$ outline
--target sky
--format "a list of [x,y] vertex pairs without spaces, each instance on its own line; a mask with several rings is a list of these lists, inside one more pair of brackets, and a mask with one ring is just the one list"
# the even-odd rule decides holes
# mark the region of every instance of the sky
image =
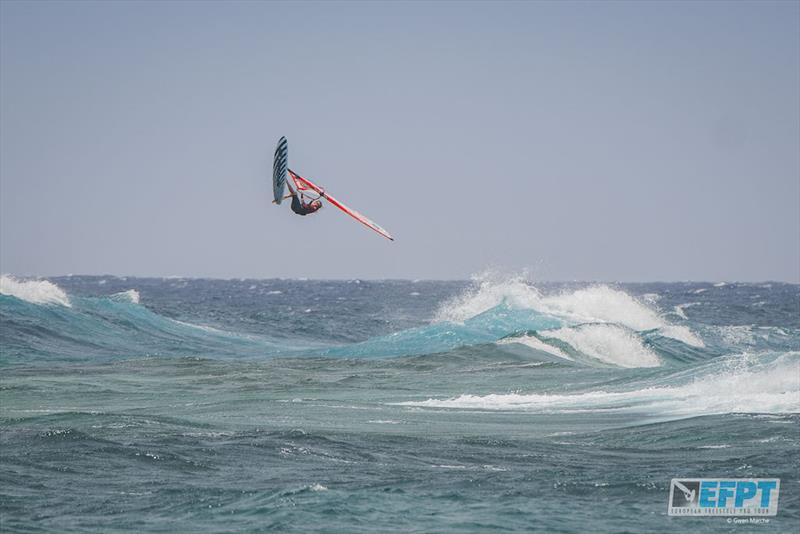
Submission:
[[[16,275],[112,274],[141,276],[462,279],[487,270],[518,273],[540,280],[668,281],[691,280],[800,281],[800,2],[138,2],[4,2],[0,3],[0,271]],[[305,218],[270,203],[272,154],[281,134],[289,139],[289,167],[326,188],[334,196],[378,222],[397,238],[391,243],[329,206]]]

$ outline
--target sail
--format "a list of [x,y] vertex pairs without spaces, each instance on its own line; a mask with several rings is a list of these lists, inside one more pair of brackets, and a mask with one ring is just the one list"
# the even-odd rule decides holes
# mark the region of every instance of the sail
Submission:
[[389,240],[394,241],[394,238],[382,227],[354,209],[348,207],[337,200],[321,188],[305,178],[301,177],[289,168],[288,172],[299,191],[314,191],[333,205],[348,215]]

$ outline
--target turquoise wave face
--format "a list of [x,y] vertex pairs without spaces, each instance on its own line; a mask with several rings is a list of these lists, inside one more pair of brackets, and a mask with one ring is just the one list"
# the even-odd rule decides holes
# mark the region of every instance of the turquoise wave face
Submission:
[[69,306],[53,303],[34,304],[12,296],[0,295],[0,311],[4,326],[2,362],[31,364],[55,361],[105,361],[111,359],[176,356],[227,357],[251,357],[280,351],[284,347],[262,336],[237,334],[206,326],[200,326],[164,317],[120,295],[103,298],[87,297],[71,297]]
[[[465,347],[481,347],[485,353],[502,356],[511,352],[535,361],[602,367],[652,367],[688,364],[739,351],[800,350],[799,330],[791,327],[716,325],[689,320],[681,304],[665,314],[644,298],[635,299],[620,290],[597,286],[544,295],[515,280],[506,287],[480,286],[471,293],[460,293],[432,304],[415,290],[404,295],[411,309],[397,310],[379,309],[386,317],[358,313],[371,302],[361,295],[363,284],[341,283],[340,295],[325,302],[327,309],[319,305],[320,297],[329,297],[332,288],[310,286],[312,290],[301,293],[303,284],[289,281],[276,290],[274,282],[243,310],[238,310],[231,324],[221,324],[216,309],[196,317],[186,309],[150,309],[133,289],[104,296],[68,295],[52,284],[36,294],[37,286],[17,294],[0,294],[0,315],[4,324],[2,364],[59,361],[98,361],[145,357],[256,358],[304,356],[371,358],[437,355]],[[344,330],[353,329],[362,331],[372,323],[389,332],[356,342],[341,341],[353,337]],[[254,329],[252,319],[266,319],[267,328]],[[413,319],[414,306],[421,300],[423,310]],[[197,308],[208,308],[210,304],[203,296]],[[395,329],[396,324],[417,326]]]
[[476,316],[459,323],[446,321],[397,332],[359,343],[326,349],[319,353],[324,356],[357,357],[388,357],[411,356],[446,352],[461,347],[492,343],[511,334],[530,329],[545,329],[556,328],[564,324],[560,319],[532,310],[516,310],[504,303]]
[[[5,325],[3,363],[27,363],[78,360],[97,361],[143,357],[262,358],[309,355],[326,357],[379,358],[441,354],[463,347],[487,345],[483,350],[497,354],[496,341],[502,345],[519,344],[532,360],[542,359],[553,362],[602,366],[647,367],[673,362],[695,361],[716,354],[713,350],[691,346],[655,330],[639,332],[614,323],[581,324],[533,309],[516,309],[504,302],[461,322],[443,320],[355,343],[327,346],[302,338],[283,343],[264,334],[238,333],[164,317],[133,301],[125,293],[106,297],[72,297],[68,306],[53,303],[35,304],[7,295],[0,295],[0,304]],[[633,351],[632,360],[622,363],[600,357],[592,351],[593,344],[618,344],[617,349]]]

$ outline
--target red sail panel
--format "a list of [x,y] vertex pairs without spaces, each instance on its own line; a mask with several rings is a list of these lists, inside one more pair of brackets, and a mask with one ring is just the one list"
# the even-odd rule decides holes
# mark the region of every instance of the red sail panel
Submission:
[[379,234],[390,240],[394,241],[394,238],[383,228],[360,213],[348,207],[326,193],[321,188],[290,170],[287,170],[300,191],[312,190],[321,195],[332,204],[347,214]]
[[296,187],[299,191],[305,191],[316,190],[306,184],[308,183],[301,177],[290,170],[289,169],[289,173],[292,178],[294,183]]

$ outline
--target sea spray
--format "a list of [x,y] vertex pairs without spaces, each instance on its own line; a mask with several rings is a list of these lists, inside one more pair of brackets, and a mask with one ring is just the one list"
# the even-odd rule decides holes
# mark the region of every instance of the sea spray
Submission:
[[55,284],[46,280],[24,280],[18,279],[12,276],[4,274],[0,276],[0,294],[12,296],[34,304],[55,304],[68,307],[71,305],[67,294]]

